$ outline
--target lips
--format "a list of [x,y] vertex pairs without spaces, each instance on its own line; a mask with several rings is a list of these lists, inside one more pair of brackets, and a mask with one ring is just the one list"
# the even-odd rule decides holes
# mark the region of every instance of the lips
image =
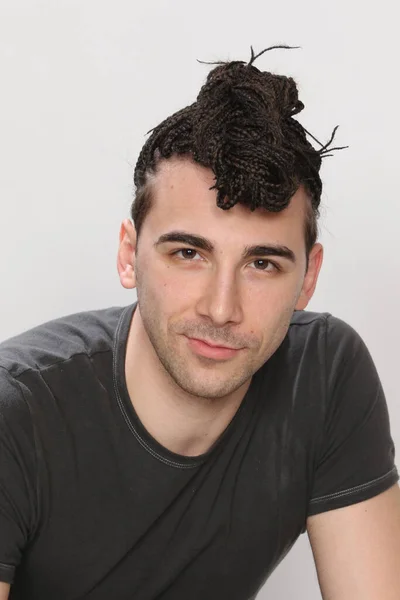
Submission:
[[187,338],[189,347],[193,353],[199,356],[215,360],[226,360],[232,358],[240,352],[241,348],[237,348],[239,349],[223,346],[218,346],[205,341],[200,339],[192,338]]
[[236,348],[227,346],[220,344],[216,344],[207,340],[199,338],[189,338],[200,342],[201,342],[213,348],[220,348],[232,350],[237,350],[240,348]]

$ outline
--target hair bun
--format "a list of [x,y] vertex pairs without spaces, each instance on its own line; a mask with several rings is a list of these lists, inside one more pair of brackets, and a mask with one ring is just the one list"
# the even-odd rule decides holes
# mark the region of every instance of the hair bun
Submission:
[[318,209],[322,187],[319,172],[322,157],[336,148],[330,148],[336,129],[328,143],[324,145],[309,134],[322,147],[317,151],[306,137],[307,132],[294,117],[305,107],[298,97],[297,87],[293,78],[260,71],[252,64],[265,50],[255,56],[252,48],[250,64],[239,61],[220,63],[209,73],[194,103],[172,115],[154,129],[140,154],[135,170],[135,186],[141,186],[146,180],[146,173],[156,166],[156,150],[160,158],[168,158],[174,154],[191,156],[193,160],[212,170],[215,176],[215,186],[218,206],[227,210],[239,201],[253,209],[261,207],[273,212],[279,211],[288,206],[291,198],[301,183],[310,193],[314,210]]
[[262,72],[252,65],[247,65],[242,62],[236,61],[218,66],[210,72],[197,97],[197,106],[208,106],[218,104],[235,106],[245,112],[251,112],[253,117],[258,113],[262,113],[265,118],[288,118],[298,113],[304,108],[304,104],[298,99],[298,91],[295,81],[291,78],[272,74],[268,72]]

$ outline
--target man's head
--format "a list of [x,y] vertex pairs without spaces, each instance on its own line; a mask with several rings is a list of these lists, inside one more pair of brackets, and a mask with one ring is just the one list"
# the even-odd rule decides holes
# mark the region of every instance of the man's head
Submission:
[[[322,258],[322,247],[316,243],[318,209],[322,187],[319,172],[323,151],[316,151],[308,141],[304,129],[292,117],[303,108],[293,79],[261,72],[252,65],[235,62],[219,66],[210,73],[195,103],[170,117],[155,129],[143,148],[135,169],[136,197],[132,207],[134,226],[128,221],[124,222],[120,233],[119,269],[122,285],[128,288],[137,287],[139,315],[151,346],[163,367],[175,383],[192,395],[213,398],[226,396],[244,384],[276,350],[286,334],[294,310],[305,308],[315,289]],[[233,348],[236,352],[220,352],[197,343],[195,339]]]

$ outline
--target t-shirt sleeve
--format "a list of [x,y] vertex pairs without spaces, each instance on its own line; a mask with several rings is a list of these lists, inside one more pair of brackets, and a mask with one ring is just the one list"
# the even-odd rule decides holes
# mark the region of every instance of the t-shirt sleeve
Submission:
[[366,500],[384,491],[396,483],[399,478],[395,463],[395,449],[391,434],[387,404],[382,386],[376,369],[370,354],[363,340],[349,325],[338,319],[329,315],[326,321],[326,401],[320,437],[319,450],[316,460],[311,498],[309,504],[308,516],[349,505]]
[[28,407],[24,399],[24,387],[11,377],[7,370],[0,366],[0,581],[12,584],[16,568],[20,562],[23,551],[28,542],[33,531],[33,525],[36,503],[36,464],[32,424]]

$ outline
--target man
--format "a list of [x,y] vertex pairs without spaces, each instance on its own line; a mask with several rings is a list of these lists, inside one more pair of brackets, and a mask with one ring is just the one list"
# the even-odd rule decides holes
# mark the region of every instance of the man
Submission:
[[385,397],[368,349],[352,328],[331,315],[304,311],[315,290],[324,250],[316,240],[321,184],[318,171],[329,144],[316,151],[293,116],[302,109],[294,80],[257,70],[252,61],[221,64],[211,71],[195,103],[167,119],[155,129],[143,148],[135,170],[136,195],[131,217],[121,225],[118,268],[123,287],[137,290],[138,304],[76,314],[49,322],[0,345],[1,452],[0,457],[0,598],[54,600],[252,599],[301,533],[308,531],[325,600],[394,600],[400,598],[400,494]]

